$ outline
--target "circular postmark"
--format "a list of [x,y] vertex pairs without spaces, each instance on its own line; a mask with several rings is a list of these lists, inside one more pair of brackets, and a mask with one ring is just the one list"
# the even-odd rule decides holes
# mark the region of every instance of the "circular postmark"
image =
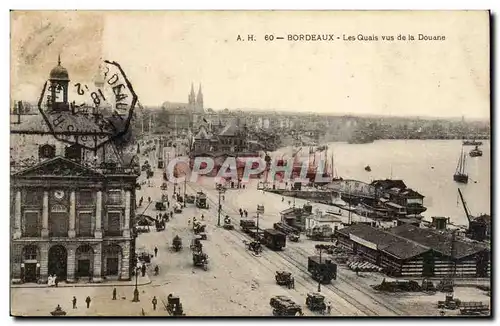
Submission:
[[130,125],[138,99],[129,80],[122,68],[117,62],[105,60],[100,67],[98,75],[93,83],[71,82],[67,70],[61,66],[60,62],[50,73],[49,80],[45,82],[38,104],[38,108],[46,123],[50,132],[56,139],[69,144],[77,144],[87,149],[96,150],[111,141],[116,142],[126,142],[130,135]]

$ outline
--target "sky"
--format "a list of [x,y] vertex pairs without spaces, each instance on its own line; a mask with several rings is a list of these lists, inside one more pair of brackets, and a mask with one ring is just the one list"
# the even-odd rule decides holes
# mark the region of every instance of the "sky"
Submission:
[[[12,14],[11,63],[12,99],[36,100],[51,68],[57,64],[57,55],[61,53],[62,63],[69,71],[72,82],[90,82],[97,72],[100,59],[119,61],[132,83],[141,103],[145,105],[160,106],[164,101],[185,102],[193,82],[197,93],[200,82],[203,89],[205,107],[217,110],[246,108],[309,111],[324,114],[384,115],[489,118],[490,105],[489,96],[489,18],[487,12],[266,12],[143,12],[16,12]],[[288,34],[334,34],[334,42],[292,42],[287,40]],[[419,35],[445,35],[445,41],[383,41],[380,36]],[[378,37],[378,41],[342,41],[349,36],[357,38],[359,34]],[[265,41],[265,35],[283,36],[286,40]],[[247,41],[247,34],[253,34],[256,41]],[[236,41],[239,34],[246,41]]]

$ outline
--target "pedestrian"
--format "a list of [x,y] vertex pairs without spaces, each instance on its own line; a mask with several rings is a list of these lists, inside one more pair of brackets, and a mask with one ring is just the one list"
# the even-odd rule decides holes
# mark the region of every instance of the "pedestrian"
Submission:
[[54,277],[54,278],[55,287],[59,287],[58,286],[59,281],[56,274]]
[[156,265],[154,270],[155,272],[156,277],[159,273],[159,269],[158,265]]
[[224,202],[225,198],[225,195],[222,195],[222,199]]
[[142,276],[143,278],[145,276],[146,270],[146,266],[144,263],[141,268]]
[[155,245],[154,251],[155,257],[157,257],[158,249]]
[[284,202],[284,197],[282,197],[282,202]]
[[170,211],[170,217],[173,218],[173,211]]
[[151,203],[151,197],[148,197],[148,202]]
[[246,210],[244,211],[245,217],[248,217],[248,212]]
[[240,210],[240,216],[242,219],[243,215],[243,211]]
[[157,300],[155,296],[154,296],[152,300],[153,308],[153,310],[156,310]]
[[188,218],[188,228],[190,226],[191,222],[190,218],[189,220]]
[[201,220],[204,221],[204,215],[202,213],[201,218]]
[[357,276],[359,276],[359,271],[360,271],[359,267],[356,267],[355,270]]
[[73,309],[76,309],[77,307],[77,300],[75,296],[74,295],[72,301]]
[[288,204],[291,205],[291,201],[289,199]]
[[331,302],[328,302],[327,307],[327,314],[330,315],[331,313]]
[[86,300],[85,301],[87,305],[87,310],[90,306],[91,300],[90,296],[87,296]]
[[117,292],[115,287],[113,290],[113,295],[112,293],[113,297],[112,295],[112,300],[118,300],[116,298]]
[[167,207],[168,209],[170,205],[168,199],[167,202]]

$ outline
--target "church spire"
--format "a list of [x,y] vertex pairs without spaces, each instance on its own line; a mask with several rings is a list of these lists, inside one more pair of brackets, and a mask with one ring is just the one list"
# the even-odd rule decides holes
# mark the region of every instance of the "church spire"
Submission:
[[203,104],[203,97],[201,84],[200,82],[196,101],[197,107],[198,110],[202,111],[204,109]]
[[191,90],[188,98],[189,105],[193,108],[194,108],[196,100],[195,97],[194,86],[192,82],[191,86]]

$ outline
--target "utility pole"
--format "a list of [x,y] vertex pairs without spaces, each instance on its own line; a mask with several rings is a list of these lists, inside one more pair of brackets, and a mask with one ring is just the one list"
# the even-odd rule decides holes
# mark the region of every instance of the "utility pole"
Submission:
[[[316,246],[316,247],[319,251],[319,263],[321,267],[322,261],[322,251],[323,247],[320,245]],[[321,274],[318,278],[318,287],[317,291],[320,292],[321,292],[321,280],[323,276]]]
[[217,224],[220,228],[221,207],[222,209],[221,202],[221,195],[226,191],[222,188],[219,188],[218,191],[218,222]]

